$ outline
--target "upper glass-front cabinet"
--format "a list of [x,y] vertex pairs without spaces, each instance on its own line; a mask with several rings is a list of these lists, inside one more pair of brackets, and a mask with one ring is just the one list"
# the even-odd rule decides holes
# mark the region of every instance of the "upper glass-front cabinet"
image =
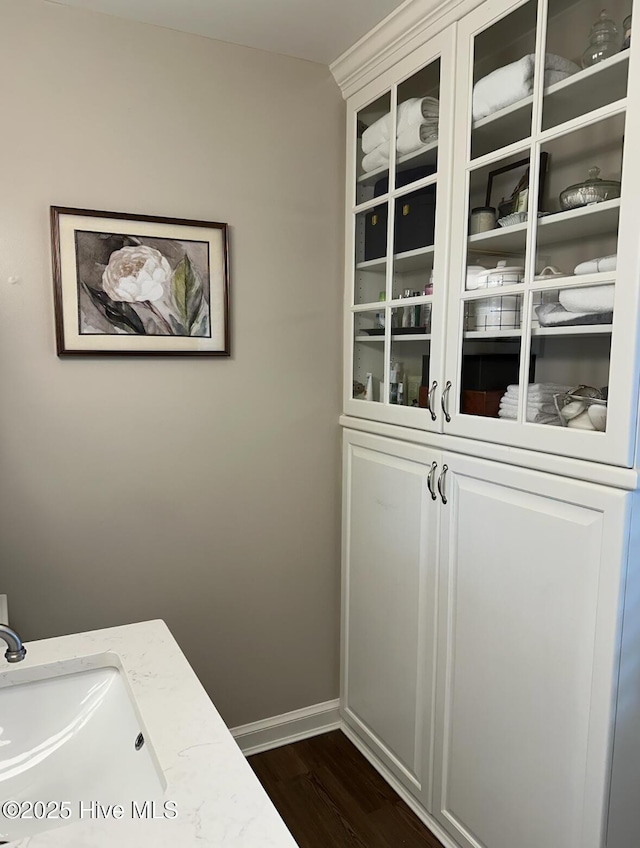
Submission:
[[458,78],[446,360],[447,432],[545,451],[623,465],[631,464],[637,391],[635,374],[638,273],[638,169],[624,153],[639,144],[638,118],[627,120],[627,96],[630,56],[630,0],[614,0],[604,12],[600,0],[529,0],[523,3],[482,4],[458,24]]
[[452,30],[434,39],[400,69],[387,91],[365,102],[355,113],[354,135],[355,185],[349,211],[353,229],[352,301],[348,317],[352,357],[347,410],[353,414],[429,428],[440,427],[432,408],[442,364],[446,282],[453,89],[452,69],[454,42]]
[[640,149],[640,72],[631,31],[632,0],[611,0],[604,9],[601,0],[493,0],[484,2],[359,93],[351,119],[352,163],[349,195],[350,257],[346,410],[349,414],[536,450],[624,466],[632,464],[638,403],[638,324],[640,280],[640,167],[633,153]]

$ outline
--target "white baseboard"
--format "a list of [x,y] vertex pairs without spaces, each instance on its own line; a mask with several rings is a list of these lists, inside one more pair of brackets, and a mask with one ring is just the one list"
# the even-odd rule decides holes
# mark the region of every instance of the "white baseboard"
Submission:
[[446,848],[460,848],[457,844],[429,814],[424,810],[403,785],[383,763],[379,760],[375,756],[360,739],[355,731],[344,721],[341,725],[341,730],[360,752],[416,815]]
[[231,729],[232,734],[245,756],[255,754],[318,735],[340,728],[342,724],[339,712],[340,699],[336,699]]
[[460,848],[440,826],[418,803],[394,775],[366,746],[351,727],[342,719],[339,711],[340,701],[336,699],[231,729],[232,734],[245,756],[256,754],[337,729],[341,730],[409,807],[446,848]]

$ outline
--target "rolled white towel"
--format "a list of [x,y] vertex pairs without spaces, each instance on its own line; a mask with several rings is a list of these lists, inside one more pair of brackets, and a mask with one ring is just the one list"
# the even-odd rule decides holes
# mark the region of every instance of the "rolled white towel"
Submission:
[[389,141],[381,145],[371,152],[365,155],[362,160],[362,168],[367,173],[383,167],[388,167],[389,159]]
[[617,254],[613,254],[597,258],[580,263],[574,268],[574,275],[593,273],[615,271],[617,266]]
[[[479,120],[528,96],[532,92],[535,63],[535,54],[527,54],[519,60],[499,68],[481,79],[474,85],[472,112],[473,120]],[[579,71],[579,67],[568,60],[553,54],[545,54],[545,87],[552,85]]]
[[436,126],[439,114],[439,102],[436,98],[430,97],[423,97],[421,98],[412,98],[400,104],[398,108],[397,129],[397,136],[399,136],[408,128],[426,121],[436,121]]
[[[397,135],[408,127],[426,120],[437,119],[439,114],[439,101],[431,96],[421,98],[411,98],[398,105],[397,114]],[[375,122],[363,132],[361,142],[362,152],[366,154],[370,153],[392,137],[391,114],[387,113]]]
[[388,141],[391,135],[391,118],[390,113],[388,113],[376,121],[363,132],[361,141],[362,153],[369,154],[376,150],[379,146]]
[[399,155],[411,153],[438,140],[438,129],[426,124],[416,124],[407,127],[397,136],[397,151]]
[[591,313],[613,312],[615,287],[614,283],[601,286],[589,286],[577,288],[562,289],[559,294],[559,302],[568,312]]

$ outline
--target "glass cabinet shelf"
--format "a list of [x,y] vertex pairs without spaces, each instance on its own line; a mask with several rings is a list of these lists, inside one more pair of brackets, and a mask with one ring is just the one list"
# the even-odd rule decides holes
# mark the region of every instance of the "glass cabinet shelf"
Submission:
[[[421,258],[434,254],[435,245],[428,245],[428,246],[400,253],[394,254],[393,259],[395,264],[396,270],[407,271],[421,268],[423,264]],[[356,270],[363,270],[384,269],[386,266],[386,257],[357,263]]]
[[[421,149],[398,157],[396,161],[396,172],[400,172],[409,168],[437,164],[438,141],[426,146]],[[388,172],[388,166],[384,166],[362,175],[358,178],[358,182],[363,184],[373,182]]]
[[[431,333],[397,334],[392,332],[391,337],[393,341],[402,342],[422,342],[431,340]],[[360,342],[384,343],[384,335],[372,336],[363,335],[355,337],[355,341]]]
[[[584,239],[610,232],[617,233],[620,204],[620,198],[591,205],[543,216],[538,221],[537,244],[542,246],[579,239]],[[523,235],[527,228],[527,221],[507,227],[492,230],[470,236],[468,240],[469,252],[486,252],[492,255],[504,253],[508,254],[521,247]]]
[[[591,326],[545,327],[533,328],[530,333],[533,337],[556,336],[578,336],[601,335],[611,334],[612,330],[612,325],[599,324]],[[463,333],[465,339],[483,340],[518,338],[522,336],[522,331],[518,329],[506,329],[508,330],[466,331]]]

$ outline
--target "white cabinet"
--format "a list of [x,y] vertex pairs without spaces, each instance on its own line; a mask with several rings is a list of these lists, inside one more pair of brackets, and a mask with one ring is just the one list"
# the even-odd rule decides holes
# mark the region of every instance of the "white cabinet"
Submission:
[[[623,681],[618,678],[633,493],[445,452],[440,453],[367,434],[345,431],[343,665],[342,698],[344,720],[384,773],[398,781],[418,801],[418,813],[439,834],[438,825],[463,848],[604,848],[609,810],[614,731],[623,739],[640,734],[640,715],[631,708],[617,727],[617,704],[636,704],[640,673],[630,661]],[[636,807],[621,779],[611,798],[610,826],[629,836],[625,823]],[[638,582],[633,560],[629,580]]]
[[[446,845],[471,848],[624,848],[637,842],[640,829],[640,628],[635,624],[640,588],[637,455],[640,366],[640,167],[634,154],[640,142],[640,34],[626,48],[587,68],[579,66],[590,29],[602,10],[597,0],[464,0],[435,7],[426,0],[411,0],[343,57],[333,69],[348,94],[344,404],[344,489],[342,707],[346,730]],[[419,102],[423,120],[419,146],[407,154],[401,124],[409,103]],[[632,0],[612,0],[607,11],[619,23],[632,12]],[[411,229],[412,215],[426,203],[430,211],[419,228]],[[564,411],[568,389],[579,389],[583,399]],[[366,159],[373,136],[379,160]]]
[[[518,3],[504,0],[481,4],[459,22],[457,30],[456,126],[453,172],[451,241],[445,382],[449,382],[447,433],[619,465],[633,466],[638,383],[634,362],[637,354],[639,171],[635,157],[623,155],[640,143],[639,106],[633,84],[640,72],[634,51],[626,49],[584,70],[578,67],[589,29],[600,11],[593,3],[562,0]],[[470,364],[483,358],[495,372],[498,399],[505,388],[492,358],[514,363],[509,382],[520,385],[508,418],[498,417],[492,404],[469,415],[471,401],[483,393],[467,391]],[[559,416],[551,395],[540,404],[534,383],[574,387],[584,385],[607,392],[608,399],[594,415],[607,416],[601,431],[573,428],[577,424],[593,427],[589,415],[577,421]],[[585,182],[594,166],[600,170],[589,191],[610,199],[566,209],[562,198],[567,187]],[[485,206],[500,209],[498,226],[475,234],[471,225],[472,209]],[[501,262],[514,269],[499,286],[495,273],[485,287],[467,273],[467,267],[493,268]],[[508,75],[488,84],[492,74],[512,74],[518,68],[521,98],[499,109],[494,108],[511,97]],[[619,22],[631,11],[628,2],[615,2],[607,8]],[[571,203],[579,203],[578,192],[572,192]]]
[[[442,381],[448,251],[454,92],[454,29],[449,29],[429,40],[390,74],[366,88],[348,116],[349,166],[347,252],[347,296],[350,307],[345,318],[346,382],[345,409],[355,415],[409,425],[415,416],[420,383],[432,388],[432,410],[420,409],[420,427],[437,432],[441,426],[436,410],[437,388]],[[406,124],[401,107],[408,103],[425,110],[424,125]],[[387,137],[376,149],[382,150],[379,161],[371,163],[370,145]],[[366,396],[367,375],[371,375],[371,394]],[[402,373],[394,377],[396,363],[402,363]],[[424,129],[424,142],[417,136]],[[398,383],[404,388],[399,398]],[[372,142],[368,134],[377,132]]]
[[389,441],[363,436],[345,440],[344,459],[344,592],[342,701],[344,716],[410,792],[427,801],[432,732],[435,626],[435,567],[437,547],[437,512],[431,491],[435,492],[435,466],[439,464],[439,453],[422,449],[416,462],[414,450],[405,451]]
[[463,848],[540,848],[599,848],[604,844],[621,619],[620,613],[625,574],[627,513],[632,494],[468,458],[448,458],[446,489],[449,503],[441,509],[439,703],[434,811],[437,818]]
[[[490,0],[459,5],[459,20],[445,3],[440,22],[431,10],[431,26],[411,35],[414,49],[349,98],[344,412],[361,418],[626,467],[634,465],[638,398],[638,331],[640,260],[636,230],[640,212],[640,169],[634,157],[623,154],[640,146],[640,64],[633,46],[585,69],[579,65],[589,31],[601,8],[589,0]],[[424,138],[417,149],[404,154],[403,106],[425,97]],[[594,167],[600,169],[600,201],[567,209],[559,197],[567,187],[584,182]],[[578,422],[560,413],[567,391],[583,386],[600,393],[592,416],[585,407]],[[628,0],[613,0],[608,9],[619,25],[632,8]],[[495,210],[493,227],[477,231],[475,210]],[[538,384],[557,386],[556,396],[538,397]],[[503,265],[517,270],[502,278],[485,273]],[[518,387],[502,408],[498,406],[509,384]],[[373,130],[378,147],[368,154]],[[427,113],[438,102],[437,118]],[[367,375],[371,375],[371,392],[366,394]],[[371,155],[382,158],[372,168]]]

